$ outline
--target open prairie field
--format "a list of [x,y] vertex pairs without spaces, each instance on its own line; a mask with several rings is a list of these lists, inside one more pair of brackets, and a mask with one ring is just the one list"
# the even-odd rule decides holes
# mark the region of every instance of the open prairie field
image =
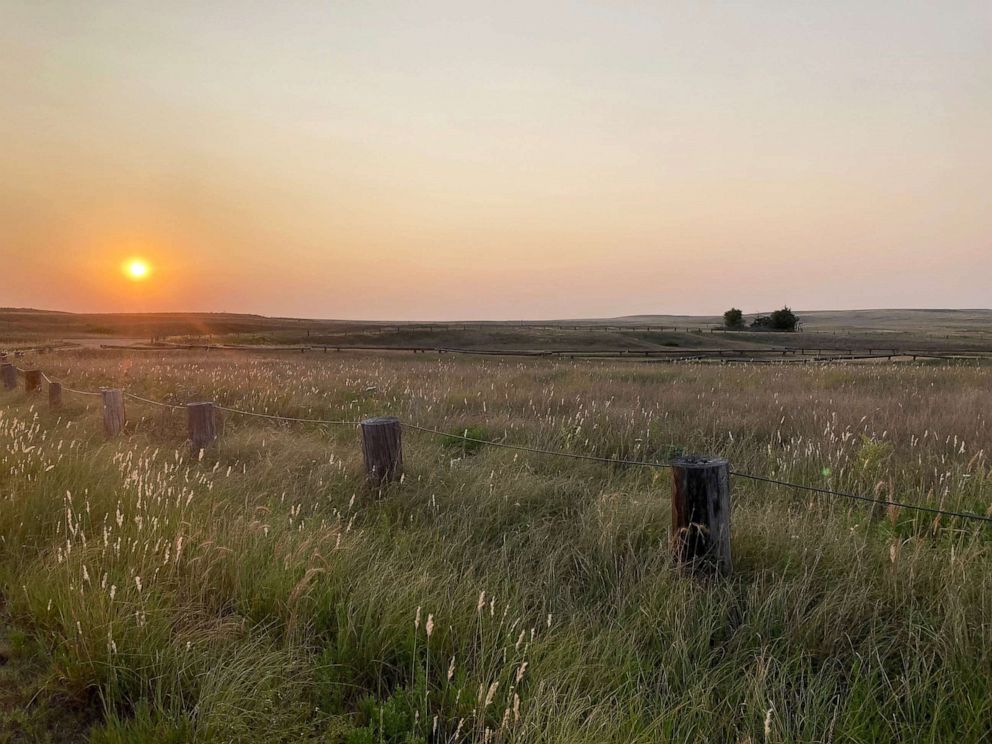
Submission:
[[379,349],[501,355],[616,358],[625,357],[677,360],[694,359],[760,361],[823,361],[829,359],[891,359],[982,357],[992,359],[992,310],[860,310],[825,312],[800,312],[800,332],[724,331],[720,317],[657,315],[601,319],[533,321],[389,322],[278,318],[257,315],[216,313],[85,314],[7,308],[0,310],[0,339],[13,349],[126,347],[133,348],[234,348],[258,350],[291,347],[297,350],[352,349]]
[[47,2],[0,2],[0,139],[3,143],[0,292],[0,744],[841,744],[992,743],[992,251],[989,3],[547,2]]
[[[99,398],[66,391],[62,410],[49,410],[44,394],[0,390],[0,589],[3,599],[2,733],[12,741],[179,742],[752,742],[982,742],[992,737],[992,524],[731,477],[733,572],[727,576],[702,576],[675,565],[670,547],[671,473],[664,468],[576,459],[481,444],[473,440],[662,465],[683,451],[727,457],[734,471],[873,498],[987,516],[992,506],[992,375],[989,368],[961,363],[780,366],[691,362],[673,365],[346,351],[326,354],[218,351],[144,352],[84,349],[18,358],[77,391],[119,386],[127,392],[127,426],[120,436],[103,435]],[[387,413],[403,421],[403,478],[380,489],[366,480],[355,422]],[[185,410],[155,406],[201,400],[260,414],[337,422],[284,421],[224,411],[221,436],[200,455],[189,450]]]

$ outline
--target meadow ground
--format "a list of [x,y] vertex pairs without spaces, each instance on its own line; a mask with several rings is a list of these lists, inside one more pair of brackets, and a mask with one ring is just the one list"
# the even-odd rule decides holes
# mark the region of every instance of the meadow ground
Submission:
[[[356,429],[225,416],[223,436],[200,458],[187,453],[184,413],[129,400],[127,434],[105,441],[95,398],[69,395],[58,413],[20,392],[0,392],[0,586],[3,598],[0,734],[13,741],[178,742],[670,742],[987,741],[992,735],[992,530],[984,523],[865,505],[734,478],[733,576],[706,580],[678,571],[669,554],[670,476],[666,470],[576,461],[481,446],[409,429],[404,433],[405,477],[379,494],[365,483]],[[112,353],[90,350],[25,358],[80,390],[114,384],[141,396],[177,403],[203,399],[263,413],[353,421],[386,413],[439,430],[580,453],[663,461],[681,451],[724,455],[738,471],[986,515],[991,506],[992,369],[968,365],[772,366],[664,365],[361,354]]]
[[82,314],[0,307],[0,340],[17,349],[44,343],[96,347],[103,343],[148,343],[151,339],[194,343],[281,344],[411,346],[501,350],[522,349],[628,350],[632,351],[713,348],[788,348],[874,350],[992,350],[992,310],[890,310],[800,311],[803,333],[723,332],[721,316],[642,315],[617,318],[544,321],[387,322],[283,318],[226,313]]

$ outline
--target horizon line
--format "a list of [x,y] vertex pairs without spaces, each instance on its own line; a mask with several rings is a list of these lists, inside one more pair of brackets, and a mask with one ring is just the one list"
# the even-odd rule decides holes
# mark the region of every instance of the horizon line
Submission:
[[[243,311],[170,310],[139,312],[101,311],[80,311],[27,307],[0,307],[0,312],[47,313],[64,315],[141,317],[175,315],[206,315],[251,316],[276,320],[292,320],[320,322],[397,323],[407,324],[424,323],[534,323],[600,321],[615,321],[633,318],[684,318],[707,319],[722,317],[722,313],[702,314],[645,312],[611,316],[597,316],[542,318],[474,318],[422,319],[368,318],[336,318],[295,316]],[[992,313],[992,308],[964,307],[870,307],[865,308],[793,309],[797,314],[853,313],[876,312],[947,312],[960,313],[967,312]],[[744,316],[754,316],[772,312],[772,310],[761,310],[752,312],[744,311]]]

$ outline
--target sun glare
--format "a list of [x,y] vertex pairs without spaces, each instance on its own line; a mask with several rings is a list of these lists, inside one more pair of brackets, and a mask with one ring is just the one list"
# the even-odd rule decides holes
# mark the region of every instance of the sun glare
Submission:
[[145,260],[138,258],[133,258],[125,262],[123,266],[123,271],[127,277],[135,281],[139,281],[145,279],[150,272],[150,266]]

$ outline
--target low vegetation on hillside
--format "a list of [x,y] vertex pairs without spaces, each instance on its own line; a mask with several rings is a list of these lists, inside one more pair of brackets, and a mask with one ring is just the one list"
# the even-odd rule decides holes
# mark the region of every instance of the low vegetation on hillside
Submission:
[[800,325],[800,319],[789,307],[786,306],[767,315],[757,315],[751,320],[750,325],[746,324],[743,312],[737,308],[732,308],[723,314],[723,325],[726,330],[740,331],[749,328],[753,330],[764,331],[792,332],[797,330]]
[[184,413],[129,399],[127,434],[107,442],[101,430],[97,399],[70,395],[60,412],[21,392],[0,392],[0,571],[10,662],[31,671],[7,677],[0,729],[9,739],[67,741],[66,726],[95,742],[589,742],[987,741],[992,732],[992,532],[986,524],[868,505],[736,478],[733,483],[733,576],[706,580],[678,571],[668,551],[670,474],[662,469],[602,464],[459,443],[457,435],[612,457],[662,461],[682,451],[726,455],[736,470],[837,489],[985,514],[992,504],[989,370],[967,366],[775,367],[654,366],[420,356],[185,354],[122,355],[92,351],[45,355],[36,359],[50,374],[86,391],[113,383],[144,397],[178,404],[205,399],[260,413],[349,421],[389,413],[448,434],[404,431],[405,477],[380,493],[366,484],[354,426],[287,423],[226,413],[221,439],[199,457],[186,451]]

